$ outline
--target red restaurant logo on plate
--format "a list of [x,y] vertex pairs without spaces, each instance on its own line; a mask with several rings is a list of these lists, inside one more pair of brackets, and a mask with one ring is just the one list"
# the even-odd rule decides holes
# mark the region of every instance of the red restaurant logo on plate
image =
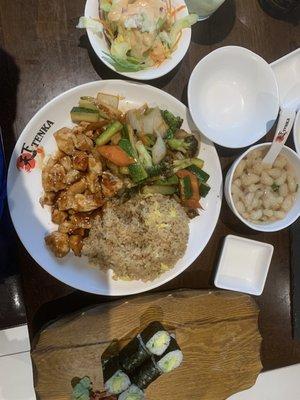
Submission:
[[24,143],[22,147],[21,154],[17,159],[16,165],[18,169],[27,172],[31,172],[37,165],[37,160],[35,159],[38,154],[44,159],[44,152],[43,147],[39,146],[39,145],[43,138],[45,134],[50,128],[55,123],[49,120],[48,119],[39,130],[39,132],[35,136],[33,140],[29,146]]

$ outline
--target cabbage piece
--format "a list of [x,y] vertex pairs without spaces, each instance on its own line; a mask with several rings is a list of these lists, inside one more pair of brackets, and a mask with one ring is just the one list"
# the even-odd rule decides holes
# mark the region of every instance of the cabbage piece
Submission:
[[156,165],[160,163],[164,158],[166,156],[167,148],[165,143],[160,134],[157,134],[157,138],[156,142],[152,148],[152,155],[153,163]]
[[171,39],[169,34],[165,31],[161,31],[158,36],[159,36],[160,39],[162,43],[167,45],[170,49],[171,45]]
[[76,28],[83,29],[90,29],[92,32],[97,33],[103,33],[103,27],[101,23],[95,19],[83,16],[79,18],[79,21],[76,27]]
[[108,57],[104,57],[105,60],[109,63],[119,72],[136,72],[144,69],[149,67],[145,63],[141,63],[133,58],[134,57],[127,57],[127,59],[117,57],[111,54],[105,53],[104,54]]
[[100,0],[100,9],[106,12],[110,12],[112,5],[108,0]]
[[115,109],[118,109],[119,103],[119,98],[118,96],[100,92],[97,95],[97,102],[101,105],[105,106],[106,107],[111,107]]
[[154,109],[155,114],[154,115],[154,133],[163,137],[165,136],[168,130],[168,126],[165,121],[161,114],[160,108],[156,107]]
[[117,57],[118,59],[122,59],[127,60],[127,53],[131,48],[131,44],[124,40],[124,39],[122,35],[118,35],[118,37],[112,42],[110,52],[111,50],[111,54],[113,57]]
[[132,109],[126,113],[126,120],[133,130],[135,130],[138,132],[142,132],[143,128],[141,116],[142,117],[140,110]]
[[171,48],[175,45],[178,35],[182,29],[190,27],[198,21],[198,15],[196,14],[190,14],[176,21],[173,25],[170,31]]

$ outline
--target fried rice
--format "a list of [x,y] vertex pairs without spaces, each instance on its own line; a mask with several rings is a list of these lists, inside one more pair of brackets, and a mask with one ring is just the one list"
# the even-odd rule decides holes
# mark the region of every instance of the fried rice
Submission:
[[189,220],[183,208],[173,199],[159,194],[145,196],[137,195],[124,203],[110,202],[103,208],[103,215],[96,218],[88,236],[84,241],[82,253],[88,257],[90,262],[105,271],[113,269],[114,279],[152,281],[163,273],[174,267],[177,261],[184,255],[187,245],[189,234]]

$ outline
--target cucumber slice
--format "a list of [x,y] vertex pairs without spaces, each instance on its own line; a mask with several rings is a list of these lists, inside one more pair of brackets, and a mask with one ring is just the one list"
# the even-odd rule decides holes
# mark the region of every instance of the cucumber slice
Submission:
[[153,185],[151,186],[144,186],[142,189],[142,193],[145,194],[154,194],[171,195],[175,193],[176,193],[177,190],[176,187],[172,186],[165,186]]
[[119,121],[115,121],[108,126],[104,132],[102,132],[96,140],[96,144],[99,146],[106,144],[110,141],[113,136],[123,128],[123,126]]
[[90,100],[80,99],[79,102],[79,107],[81,108],[85,108],[98,111],[99,113],[98,107],[92,102]]
[[92,123],[93,122],[97,122],[99,119],[99,112],[96,110],[89,109],[81,107],[73,107],[70,113],[71,117],[71,118],[74,123],[84,121]]
[[147,172],[145,170],[141,164],[137,163],[136,163],[128,166],[129,173],[131,178],[134,183],[137,183],[147,178],[148,176]]
[[191,198],[192,197],[192,193],[191,180],[189,176],[187,176],[183,178],[183,182],[184,198],[187,199]]
[[210,186],[203,182],[201,182],[199,186],[199,192],[201,197],[205,198],[209,192],[211,188],[210,187]]
[[192,165],[186,168],[186,169],[195,174],[201,183],[204,182],[205,184],[208,180],[210,176],[210,175],[206,173],[206,172],[199,168],[195,165]]
[[174,175],[170,177],[162,180],[163,179],[160,179],[156,181],[156,185],[162,186],[177,185],[179,180],[177,176],[175,175]]

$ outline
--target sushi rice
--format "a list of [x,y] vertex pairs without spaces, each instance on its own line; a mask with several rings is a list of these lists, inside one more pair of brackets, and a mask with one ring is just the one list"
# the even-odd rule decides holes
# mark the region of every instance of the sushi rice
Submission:
[[117,370],[105,383],[105,387],[106,391],[113,395],[122,393],[123,392],[129,387],[131,383],[129,378],[126,373],[120,370]]
[[170,336],[168,332],[166,331],[157,331],[145,345],[149,352],[152,354],[159,356],[163,354],[168,347],[170,342]]
[[145,395],[144,392],[135,385],[131,385],[127,390],[119,395],[118,400],[143,400],[145,399]]
[[157,364],[159,368],[163,373],[167,373],[172,371],[181,365],[181,364],[183,360],[183,355],[181,351],[182,350],[175,350],[170,352],[165,355],[158,361],[157,360]]

